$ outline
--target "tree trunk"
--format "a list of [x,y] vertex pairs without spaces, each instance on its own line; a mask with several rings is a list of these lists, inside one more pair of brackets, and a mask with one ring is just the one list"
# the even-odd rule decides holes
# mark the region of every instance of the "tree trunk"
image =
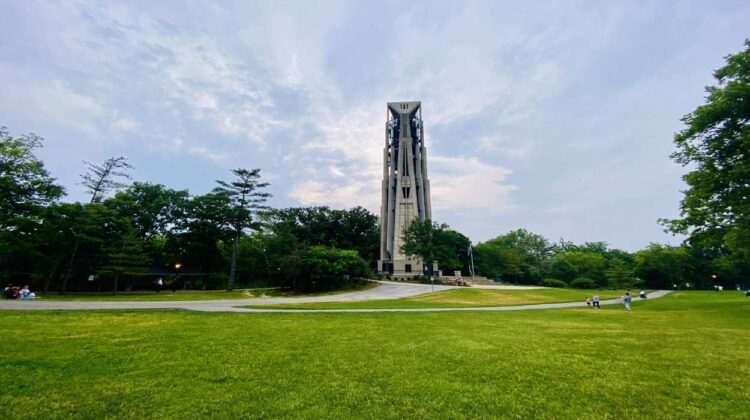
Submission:
[[113,294],[113,295],[117,295],[118,286],[119,272],[115,271],[114,281]]
[[76,256],[79,245],[79,238],[77,234],[76,237],[71,255],[70,261],[69,262],[64,277],[63,275],[63,280],[61,288],[58,294],[64,294],[67,288],[68,281]]
[[52,279],[55,275],[56,272],[59,265],[62,260],[62,256],[59,256],[61,257],[57,258],[47,279],[44,286],[44,294],[47,294]]
[[229,279],[228,280],[227,291],[233,291],[235,283],[236,267],[236,262],[238,251],[238,247],[240,232],[241,231],[237,230],[234,237],[233,242],[231,258]]

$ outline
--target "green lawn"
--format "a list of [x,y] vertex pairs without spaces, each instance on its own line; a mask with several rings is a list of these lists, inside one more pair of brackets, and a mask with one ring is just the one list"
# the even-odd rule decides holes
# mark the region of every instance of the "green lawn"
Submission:
[[264,297],[305,297],[345,293],[377,287],[379,283],[369,283],[362,285],[321,293],[299,293],[282,291],[275,289],[266,290],[254,289],[237,290],[230,292],[223,290],[180,290],[173,292],[169,288],[158,292],[152,291],[119,292],[116,296],[111,293],[67,293],[63,295],[52,293],[38,296],[40,300],[68,301],[184,301],[230,299],[240,299]]
[[0,312],[0,405],[3,418],[100,418],[293,417],[316,418],[692,418],[747,418],[750,408],[750,325],[750,299],[733,292],[678,292],[661,299],[635,303],[631,314],[619,306],[606,306],[600,311],[576,309],[513,312],[278,314],[197,313],[174,311]]
[[[590,290],[562,289],[547,288],[543,289],[509,290],[466,288],[460,288],[431,293],[400,299],[378,300],[346,302],[298,303],[272,305],[274,309],[329,309],[400,308],[469,307],[509,306],[516,305],[579,301],[583,302],[587,296],[592,298],[594,291]],[[602,290],[597,292],[602,300],[620,297],[625,291]],[[268,309],[269,305],[249,305],[248,308],[263,308]]]

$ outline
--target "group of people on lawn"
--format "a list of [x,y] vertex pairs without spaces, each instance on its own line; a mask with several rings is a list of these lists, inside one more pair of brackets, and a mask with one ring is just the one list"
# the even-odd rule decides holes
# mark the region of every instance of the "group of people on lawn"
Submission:
[[[586,297],[586,301],[587,307],[592,307],[596,309],[600,309],[600,299],[598,293],[594,293],[593,298]],[[630,291],[627,291],[625,295],[620,297],[627,311],[631,310],[632,297],[631,296]],[[647,298],[645,291],[641,290],[639,294],[640,298],[643,299]]]
[[11,284],[7,284],[4,290],[3,295],[3,299],[12,299],[31,300],[35,298],[36,296],[34,292],[31,292],[28,285],[24,285],[23,287],[15,286]]

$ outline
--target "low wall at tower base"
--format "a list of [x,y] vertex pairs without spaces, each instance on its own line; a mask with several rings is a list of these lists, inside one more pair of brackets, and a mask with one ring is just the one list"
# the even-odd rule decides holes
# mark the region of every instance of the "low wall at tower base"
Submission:
[[423,266],[420,260],[414,260],[402,259],[389,262],[378,260],[378,272],[384,275],[389,275],[396,278],[410,278],[416,276],[420,276],[424,275]]

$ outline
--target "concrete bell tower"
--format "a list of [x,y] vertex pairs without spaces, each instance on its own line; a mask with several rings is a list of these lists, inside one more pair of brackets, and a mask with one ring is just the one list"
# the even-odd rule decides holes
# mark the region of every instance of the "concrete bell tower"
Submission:
[[378,265],[379,271],[397,276],[410,276],[423,274],[423,265],[420,259],[409,259],[401,253],[403,231],[413,219],[431,219],[430,185],[427,174],[426,149],[424,145],[424,130],[422,121],[421,102],[387,102],[387,120],[385,126],[385,145],[383,155],[383,170],[381,216],[381,235],[380,258]]

